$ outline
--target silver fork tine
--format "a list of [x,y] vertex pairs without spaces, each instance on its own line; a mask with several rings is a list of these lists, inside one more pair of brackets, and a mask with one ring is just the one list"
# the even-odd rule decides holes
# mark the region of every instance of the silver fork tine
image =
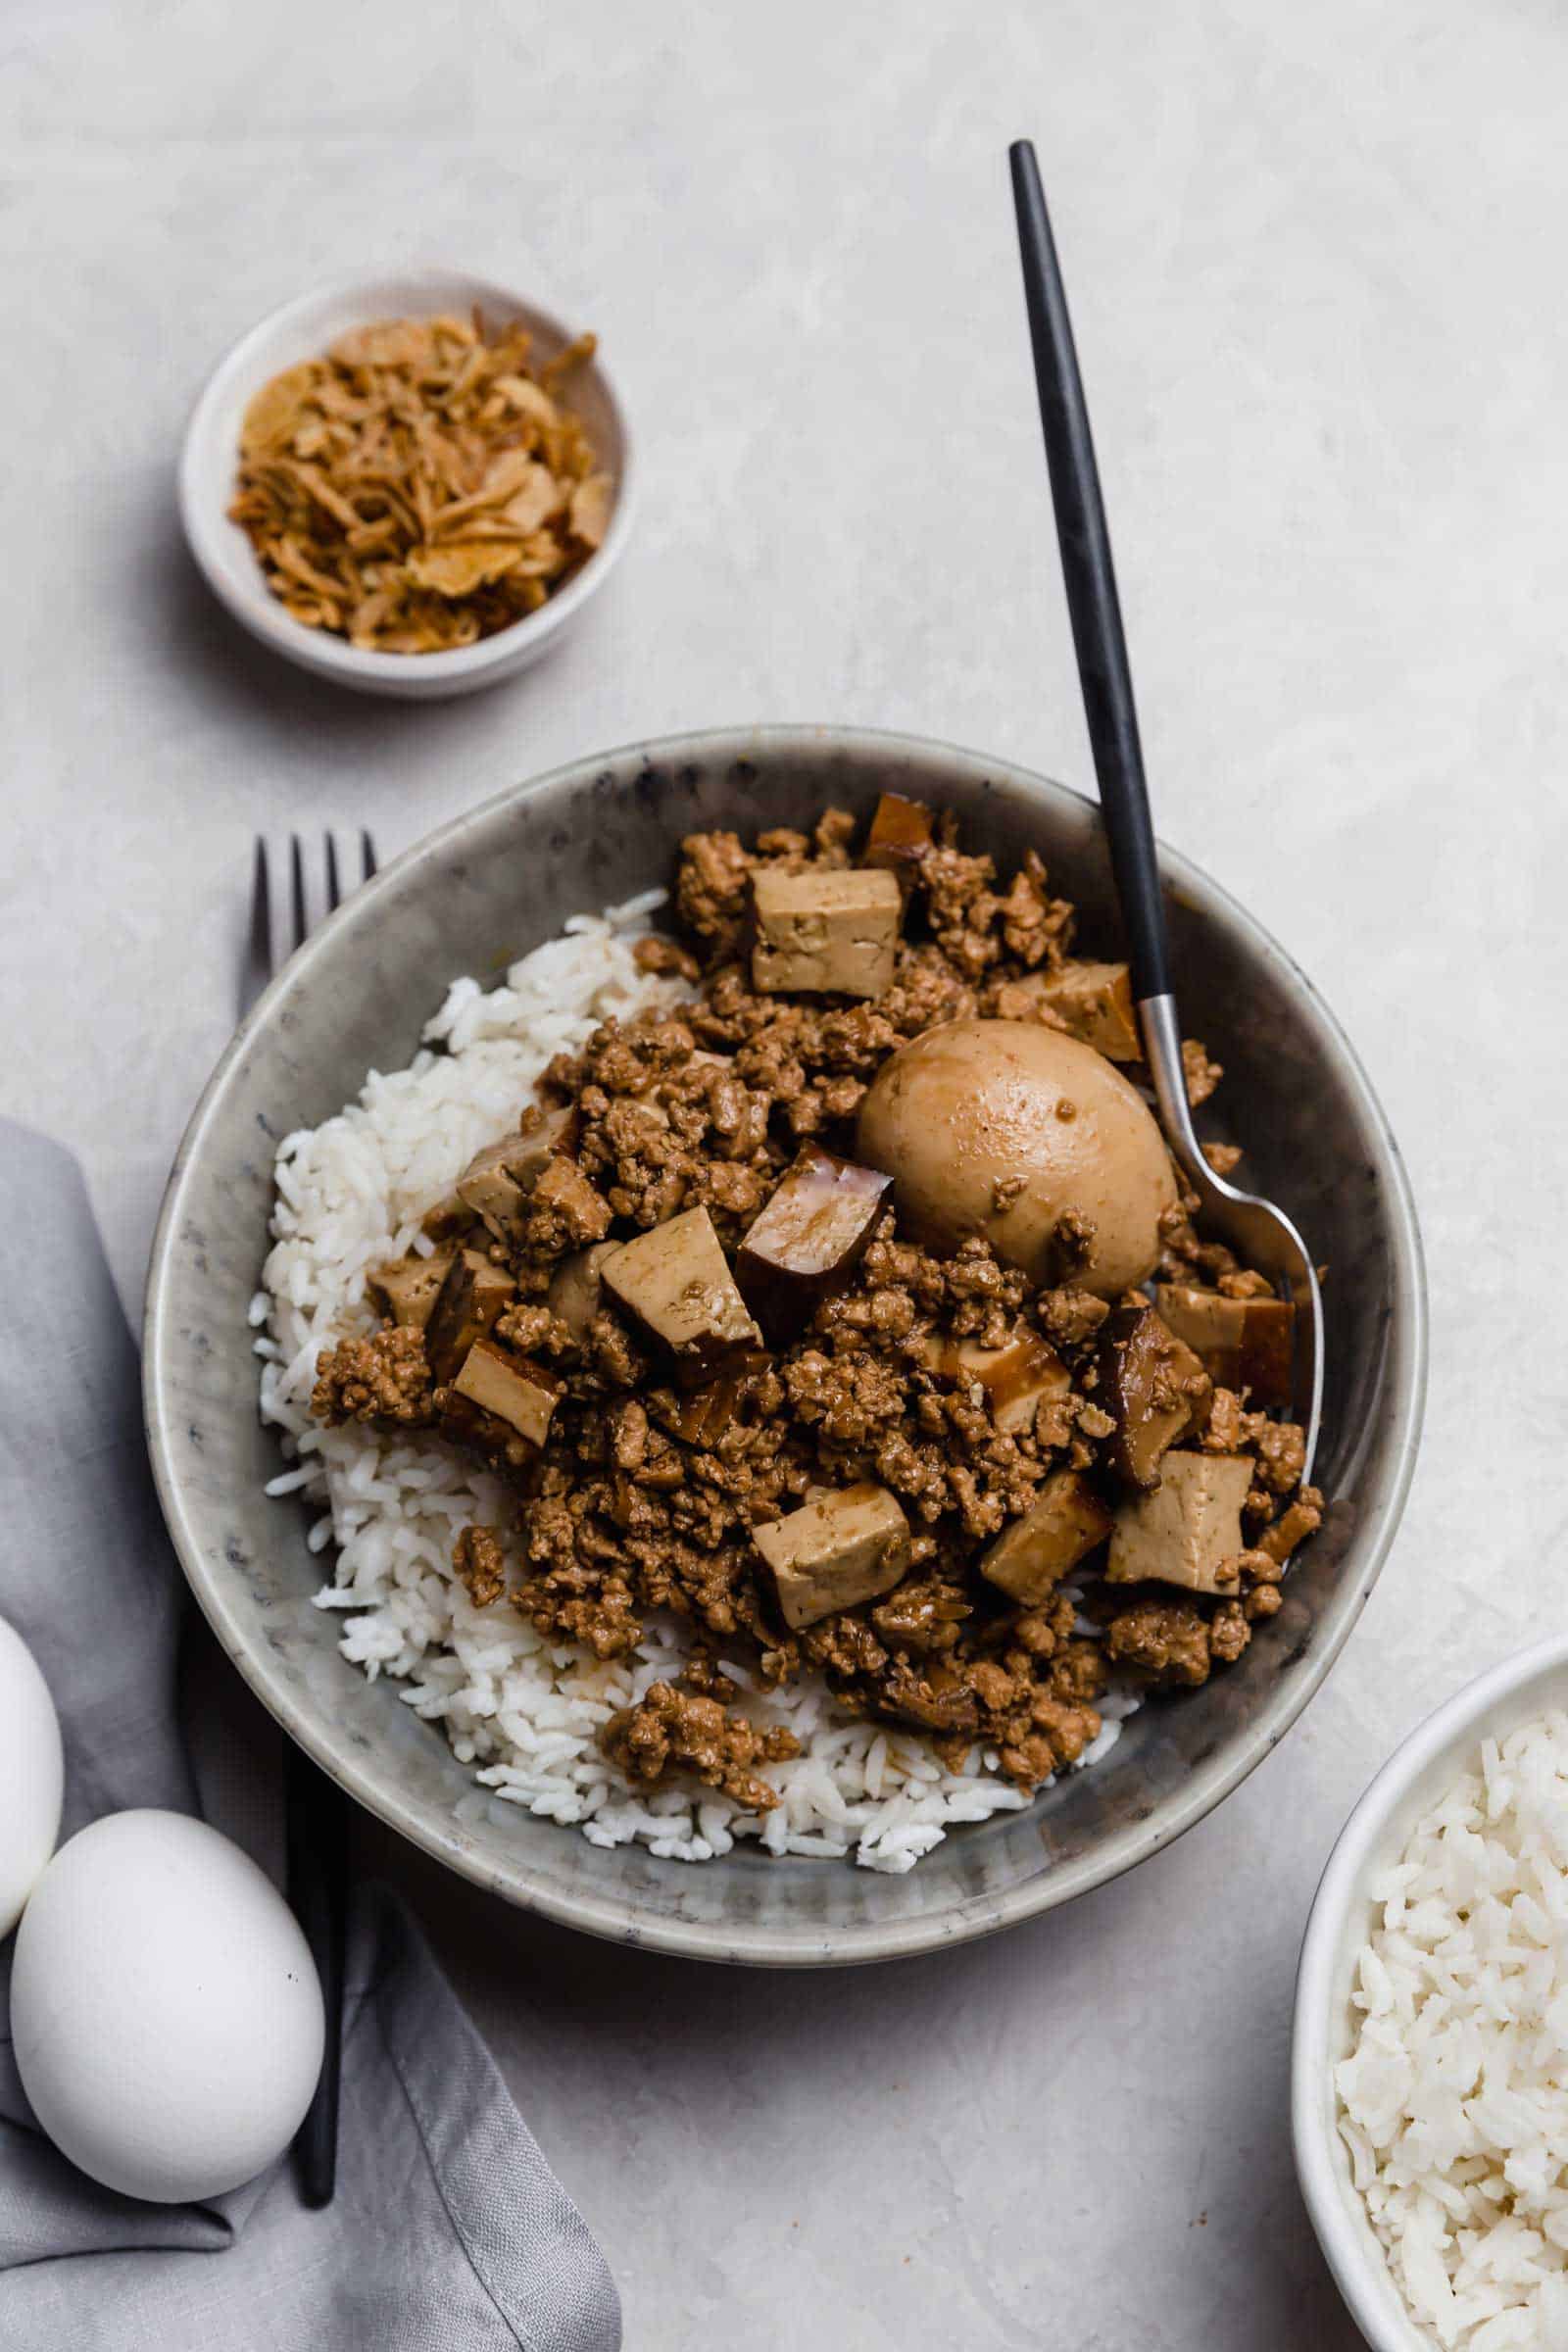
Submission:
[[270,881],[266,836],[258,835],[255,842],[250,937],[251,951],[266,970],[270,971],[273,957],[271,927]]
[[377,858],[373,839],[368,829],[361,827],[358,844],[360,870],[358,883],[351,878],[355,854],[350,846],[351,836],[342,836],[335,830],[329,829],[324,833],[327,902],[327,911],[334,911],[354,890],[371,879],[377,871]]
[[271,878],[266,838],[258,834],[254,847],[252,893],[249,928],[239,980],[240,1010],[243,1015],[267,986],[274,968],[273,930],[271,916]]
[[[240,976],[240,1010],[246,1013],[288,956],[329,913],[334,912],[359,884],[352,880],[356,857],[351,833],[340,841],[333,829],[323,827],[321,867],[318,874],[299,833],[270,843],[266,835],[257,835],[254,848],[250,920]],[[370,880],[378,869],[371,832],[359,828],[358,857],[362,882]]]
[[290,834],[290,870],[293,924],[293,948],[297,950],[306,940],[312,927],[308,897],[303,848],[299,834]]

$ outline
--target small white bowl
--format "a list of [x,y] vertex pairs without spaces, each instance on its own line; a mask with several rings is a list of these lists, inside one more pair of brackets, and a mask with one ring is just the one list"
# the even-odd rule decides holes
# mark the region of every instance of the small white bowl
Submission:
[[459,270],[432,267],[377,276],[340,279],[274,311],[236,344],[211,376],[196,405],[185,436],[178,476],[180,512],[191,553],[212,589],[236,619],[263,643],[315,673],[362,691],[411,699],[431,699],[466,693],[514,673],[537,660],[575,619],[624,549],[632,518],[633,463],[630,433],[611,380],[598,359],[574,370],[569,396],[615,486],[606,540],[575,575],[534,613],[469,646],[422,656],[366,651],[294,619],[270,591],[245,533],[227,517],[235,487],[241,418],[253,394],[282,369],[322,353],[342,331],[384,318],[468,312],[476,303],[491,319],[522,318],[542,359],[553,357],[578,332],[511,285]]
[[1346,2302],[1373,2352],[1432,2352],[1436,2338],[1410,2318],[1351,2179],[1348,2156],[1337,2128],[1333,2070],[1350,2051],[1354,2021],[1351,2003],[1355,1958],[1376,1921],[1367,1886],[1381,1868],[1396,1859],[1418,1819],[1475,1758],[1483,1738],[1499,1738],[1568,1701],[1568,1637],[1555,1637],[1517,1653],[1461,1690],[1405,1739],[1363,1794],[1339,1838],[1314,1898],[1298,1972],[1292,2053],[1292,2131],[1298,2174],[1315,2232]]

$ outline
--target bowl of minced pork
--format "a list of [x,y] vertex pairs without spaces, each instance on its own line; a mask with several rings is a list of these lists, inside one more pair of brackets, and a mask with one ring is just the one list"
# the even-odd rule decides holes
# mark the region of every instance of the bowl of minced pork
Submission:
[[1321,2245],[1361,2330],[1379,2352],[1529,2352],[1568,2344],[1568,1639],[1557,1637],[1508,1659],[1457,1693],[1406,1739],[1368,1789],[1341,1835],[1315,1899],[1299,1964],[1293,2050],[1293,2127],[1299,2179]]
[[[864,1168],[843,1179],[830,1214],[864,1257],[820,1299],[764,1260],[814,1147],[883,1162],[902,1216],[911,1153],[943,1189],[942,1152],[918,1119],[855,1120],[870,1031],[900,1049],[963,1008],[1095,1035],[1100,1111],[1048,1140],[1062,1165],[1121,1122],[1129,1143],[1096,1219],[1056,1227],[1086,1293],[1151,1270],[1121,1230],[1158,1207],[1103,839],[1091,803],[1006,764],[907,737],[804,727],[728,731],[628,748],[512,791],[429,838],[354,898],[287,966],[226,1054],[192,1120],[171,1181],[149,1284],[145,1384],[156,1475],[184,1570],[226,1650],[296,1740],[362,1803],[480,1886],[594,1934],[712,1958],[790,1966],[878,1959],[984,1934],[1102,1884],[1200,1819],[1270,1749],[1328,1671],[1375,1577],[1403,1502],[1423,1398],[1424,1312],[1418,1242],[1398,1153],[1347,1040],[1302,975],[1240,907],[1185,861],[1163,858],[1191,1063],[1206,1140],[1290,1209],[1331,1269],[1325,1424],[1309,1491],[1279,1433],[1160,1336],[1158,1399],[1121,1470],[1163,1491],[1128,1537],[1111,1466],[1127,1435],[1088,1393],[1132,1367],[1156,1320],[1112,1295],[1103,1339],[1129,1334],[1108,1374],[1069,1295],[992,1260],[985,1231],[911,1254]],[[1039,1492],[1083,1561],[1034,1609],[1006,1591],[1039,1566],[994,1535]],[[909,874],[866,850],[879,804],[933,810],[960,849]],[[692,836],[745,845],[756,945],[725,944],[726,851],[706,886]],[[1196,1591],[1149,1586],[1149,1527],[1190,1520]],[[729,1590],[711,1587],[698,1553],[725,1554],[747,1484],[759,1556]],[[751,1414],[740,1450],[778,1456],[770,1485],[722,1475],[720,1430]],[[747,986],[808,991],[791,1057]],[[850,1422],[864,1405],[896,1416],[877,1484]],[[1023,1222],[1036,1194],[1001,1173],[975,1211]],[[929,1097],[959,1148],[972,1105],[961,1070]],[[671,1136],[690,1142],[679,1216],[659,1190]],[[1178,1435],[1163,1475],[1141,1450],[1174,1399]],[[593,1342],[572,1340],[578,1269],[594,1282]],[[828,1360],[884,1349],[855,1396]],[[751,983],[693,972],[731,953],[753,956]],[[636,1118],[665,1138],[648,1161],[625,1143]],[[698,1450],[704,1496],[672,1496]],[[1019,1405],[1015,1331],[1036,1385]],[[1223,1319],[1248,1323],[1241,1273]],[[824,935],[848,960],[814,972]]]

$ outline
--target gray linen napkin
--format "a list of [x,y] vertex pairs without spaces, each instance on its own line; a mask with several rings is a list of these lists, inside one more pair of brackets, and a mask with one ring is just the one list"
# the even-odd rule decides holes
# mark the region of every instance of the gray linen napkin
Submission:
[[[617,2294],[595,2243],[517,2114],[494,2065],[401,1905],[384,1889],[359,1890],[349,1932],[338,2195],[322,2213],[302,2206],[286,2159],[259,2180],[202,2207],[154,2207],[98,2187],[71,2167],[37,2132],[17,2075],[8,2032],[0,2028],[0,2346],[16,2352],[614,2352],[621,2340]],[[46,1140],[0,1119],[0,1611],[33,1647],[61,1713],[68,1768],[64,1836],[108,1810],[142,1804],[196,1810],[196,1790],[174,1711],[175,1666],[183,1592],[152,1492],[141,1432],[136,1359],[75,1162]],[[11,1944],[0,1944],[0,2020],[7,2018]]]

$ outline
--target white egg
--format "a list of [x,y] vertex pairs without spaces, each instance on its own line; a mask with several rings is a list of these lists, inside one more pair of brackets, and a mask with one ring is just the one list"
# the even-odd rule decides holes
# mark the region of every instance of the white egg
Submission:
[[11,1932],[53,1851],[59,1829],[63,1790],[63,1751],[58,1722],[47,1685],[28,1647],[9,1625],[0,1619],[0,1938]]
[[129,2195],[160,2202],[209,2199],[254,2177],[285,2149],[305,2113],[318,2075],[323,2047],[323,2008],[318,1981],[304,1935],[269,1880],[238,1847],[203,1823],[165,1811],[137,1810],[105,1817],[70,1839],[46,1869],[27,1905],[18,1936],[12,1986],[12,2034],[22,2082],[43,2130],[83,2173]]

